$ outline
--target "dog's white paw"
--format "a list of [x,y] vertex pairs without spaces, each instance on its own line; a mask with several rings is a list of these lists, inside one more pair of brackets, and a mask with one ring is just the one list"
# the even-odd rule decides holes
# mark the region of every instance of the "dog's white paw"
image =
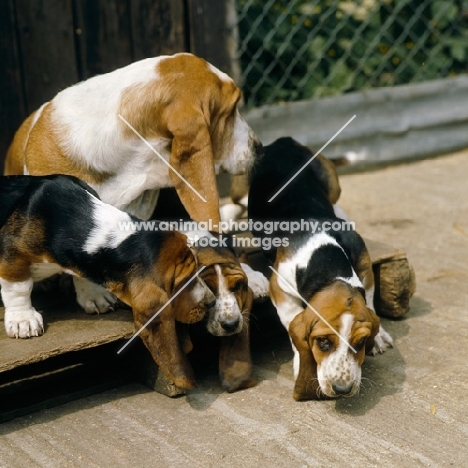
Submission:
[[115,295],[104,288],[80,277],[73,277],[75,288],[77,301],[87,314],[100,314],[109,312],[115,310],[118,300]]
[[269,281],[261,272],[253,270],[248,264],[242,263],[241,262],[241,266],[248,278],[248,284],[252,291],[254,296],[254,300],[264,300],[269,297]]
[[246,210],[245,206],[238,204],[228,203],[220,207],[220,217],[222,222],[228,222],[232,220],[236,220],[241,219],[244,214],[245,214]]
[[393,347],[393,340],[391,336],[386,332],[382,326],[380,326],[378,334],[374,337],[374,346],[371,352],[374,355],[385,352],[387,348]]
[[5,324],[5,329],[8,336],[14,338],[29,338],[33,336],[38,336],[43,334],[44,332],[42,315],[36,311],[33,307],[28,309],[11,311],[7,308],[5,312],[5,316],[4,320]]

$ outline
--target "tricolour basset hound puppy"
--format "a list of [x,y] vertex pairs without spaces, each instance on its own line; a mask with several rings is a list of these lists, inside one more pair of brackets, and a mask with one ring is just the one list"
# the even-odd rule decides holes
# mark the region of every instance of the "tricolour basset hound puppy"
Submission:
[[[253,386],[256,382],[252,375],[252,366],[249,335],[250,315],[254,299],[261,300],[268,296],[268,280],[263,274],[252,269],[247,263],[247,257],[242,249],[234,247],[232,237],[224,235],[220,236],[203,229],[197,229],[196,223],[191,220],[172,189],[162,189],[159,202],[152,217],[180,224],[180,229],[187,235],[189,243],[196,252],[200,267],[204,266],[201,276],[215,296],[216,300],[208,309],[204,319],[204,323],[209,333],[220,338],[219,373],[222,386],[229,392]],[[184,336],[184,342],[189,341]]]
[[207,231],[185,232],[191,245],[196,251],[199,264],[205,268],[200,275],[206,284],[215,295],[216,301],[209,306],[204,320],[209,334],[220,337],[219,366],[219,374],[222,386],[229,392],[251,387],[256,383],[252,373],[252,365],[250,349],[250,315],[254,299],[263,298],[268,295],[268,281],[262,273],[255,271],[246,263],[241,263],[239,257],[231,245],[232,239],[226,236],[216,236]]
[[[8,151],[5,163],[5,175],[21,174],[44,175],[61,173],[78,177],[94,188],[104,202],[145,220],[153,213],[158,197],[158,190],[163,187],[173,186],[191,218],[199,222],[212,220],[214,227],[219,221],[219,200],[215,175],[221,171],[237,174],[248,172],[263,149],[260,142],[239,113],[238,108],[241,92],[230,77],[202,59],[186,52],[175,55],[144,59],[112,72],[94,77],[63,90],[28,117],[18,130]],[[83,291],[75,286],[89,312],[111,310],[115,301],[101,289],[90,285]]]
[[140,336],[156,362],[167,376],[180,387],[189,389],[195,386],[193,371],[179,343],[174,322],[192,323],[202,320],[207,309],[213,305],[216,298],[200,277],[196,276],[199,267],[195,255],[187,244],[187,237],[176,231],[163,232],[128,229],[128,225],[138,219],[100,200],[92,188],[78,179],[68,176],[55,175],[42,177],[26,176],[0,177],[0,278],[1,294],[5,308],[5,326],[8,337],[24,338],[41,335],[44,330],[42,317],[31,304],[31,293],[33,282],[60,272],[66,272],[77,278],[77,287],[87,287],[84,278],[107,289],[132,308],[136,330],[145,326],[160,309],[166,307],[141,332]]
[[[383,352],[387,346],[392,346],[392,339],[382,327],[373,307],[374,281],[371,260],[363,240],[358,233],[336,216],[333,206],[338,200],[340,189],[335,169],[332,163],[320,155],[313,159],[313,155],[308,149],[290,138],[281,138],[265,148],[265,154],[252,174],[249,198],[249,215],[254,221],[273,222],[274,231],[267,235],[262,229],[255,232],[255,236],[288,239],[276,251],[274,257],[274,270],[270,282],[270,295],[283,325],[289,333],[293,347],[295,384],[293,397],[297,400],[354,395],[360,389],[361,369],[365,353]],[[313,160],[270,203],[269,201],[309,160]],[[281,223],[299,222],[301,229],[291,234],[291,225]]]

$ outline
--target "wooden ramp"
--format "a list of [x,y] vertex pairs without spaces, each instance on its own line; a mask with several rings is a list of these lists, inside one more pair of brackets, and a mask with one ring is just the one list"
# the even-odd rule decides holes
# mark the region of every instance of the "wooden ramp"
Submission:
[[112,313],[100,315],[86,315],[77,304],[70,301],[49,301],[45,294],[33,296],[33,303],[38,311],[44,315],[45,332],[42,336],[29,339],[12,339],[6,335],[4,325],[4,308],[0,308],[0,373],[22,366],[39,362],[65,353],[87,349],[124,339],[133,336],[134,329],[131,311],[127,309],[120,309]]

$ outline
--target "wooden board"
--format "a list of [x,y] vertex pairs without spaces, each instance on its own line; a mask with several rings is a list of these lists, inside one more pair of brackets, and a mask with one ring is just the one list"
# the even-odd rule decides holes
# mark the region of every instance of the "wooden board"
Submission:
[[120,309],[112,313],[100,315],[86,315],[75,302],[62,300],[50,301],[44,304],[44,296],[33,300],[33,305],[43,314],[46,333],[40,337],[35,337],[28,339],[12,339],[6,335],[4,325],[4,309],[0,307],[0,372],[8,371],[17,367],[35,363],[72,351],[78,351],[99,346],[104,344],[131,337],[134,332],[133,318],[130,309]]

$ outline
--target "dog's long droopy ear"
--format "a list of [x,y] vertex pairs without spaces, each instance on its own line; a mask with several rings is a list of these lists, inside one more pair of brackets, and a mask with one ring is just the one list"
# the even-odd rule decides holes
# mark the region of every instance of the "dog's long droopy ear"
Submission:
[[249,327],[250,313],[253,302],[253,294],[250,288],[248,288],[248,296],[246,302],[243,306],[243,328],[239,334],[223,337],[221,338],[221,342],[219,356],[219,372],[220,378],[223,388],[230,392],[254,386],[256,382],[252,375],[252,366],[250,348]]
[[314,399],[319,398],[319,386],[317,378],[317,365],[310,346],[309,337],[314,324],[316,322],[316,318],[309,309],[306,309],[294,318],[289,327],[289,334],[295,347],[299,354],[299,371],[295,383],[293,396],[296,401]]
[[316,164],[320,164],[320,169],[317,170],[316,173],[329,201],[332,205],[337,203],[341,193],[341,188],[339,182],[338,175],[334,163],[327,158],[321,154],[320,154],[315,157]]
[[[178,387],[186,389],[191,389],[195,387],[195,379],[193,371],[180,345],[176,330],[176,326],[173,312],[169,305],[165,310],[147,326],[142,331],[140,335],[146,347],[155,361],[167,377],[175,383]],[[135,325],[139,329],[145,325],[152,315],[141,311],[133,310]],[[153,314],[160,308],[156,308],[151,311]]]
[[[209,129],[204,114],[194,110],[192,114],[187,115],[187,110],[183,114],[185,119],[168,122],[168,127],[173,136],[170,164],[185,180],[173,171],[169,170],[171,179],[182,203],[192,219],[198,222],[206,222],[211,219],[216,226],[220,220],[218,195],[214,164],[214,157]],[[193,189],[204,198],[206,202],[201,199]]]
[[374,346],[374,339],[377,334],[378,334],[380,327],[380,320],[379,318],[373,310],[369,308],[367,308],[368,318],[371,323],[372,327],[371,332],[371,336],[367,339],[366,344],[366,353],[371,354],[373,354],[371,352]]

